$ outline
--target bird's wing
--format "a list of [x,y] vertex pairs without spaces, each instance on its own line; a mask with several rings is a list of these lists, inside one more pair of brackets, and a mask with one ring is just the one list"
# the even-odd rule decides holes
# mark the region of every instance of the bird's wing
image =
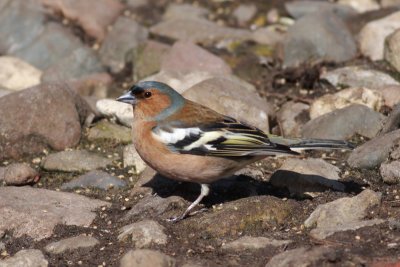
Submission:
[[172,121],[154,127],[152,133],[154,138],[163,143],[172,151],[177,153],[220,157],[239,157],[284,154],[298,154],[291,150],[288,146],[271,142],[267,134],[257,128],[229,117],[223,116],[216,120],[193,123],[187,123],[180,121]]

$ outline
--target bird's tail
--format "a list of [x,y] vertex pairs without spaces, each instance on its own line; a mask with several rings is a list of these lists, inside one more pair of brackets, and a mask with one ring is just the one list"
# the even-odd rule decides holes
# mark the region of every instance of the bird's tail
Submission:
[[288,138],[284,138],[277,136],[269,136],[270,140],[275,143],[288,146],[292,151],[298,152],[304,150],[325,149],[329,150],[330,149],[342,149],[351,150],[355,148],[355,145],[347,141],[341,140],[317,139],[310,139],[292,138],[294,139]]

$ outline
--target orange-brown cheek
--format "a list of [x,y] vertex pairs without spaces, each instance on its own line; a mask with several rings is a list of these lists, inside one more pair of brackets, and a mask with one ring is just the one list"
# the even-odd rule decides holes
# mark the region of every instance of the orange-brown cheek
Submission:
[[138,104],[137,104],[135,108],[135,112],[137,111],[143,113],[144,116],[148,117],[152,117],[156,116],[170,106],[171,102],[168,96],[161,94],[153,94],[152,98],[140,100]]

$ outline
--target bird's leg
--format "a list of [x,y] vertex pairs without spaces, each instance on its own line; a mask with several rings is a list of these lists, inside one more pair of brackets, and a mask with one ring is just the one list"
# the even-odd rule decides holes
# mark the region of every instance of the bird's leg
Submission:
[[201,184],[201,192],[197,199],[187,208],[183,214],[177,217],[174,217],[168,220],[168,221],[173,222],[177,222],[183,219],[189,214],[191,210],[199,204],[203,198],[209,194],[210,190],[209,185],[207,184]]

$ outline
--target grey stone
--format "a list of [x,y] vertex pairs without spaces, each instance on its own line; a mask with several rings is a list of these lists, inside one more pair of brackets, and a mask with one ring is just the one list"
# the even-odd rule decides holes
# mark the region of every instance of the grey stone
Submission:
[[64,81],[72,79],[78,79],[84,77],[88,75],[106,71],[102,64],[95,51],[88,47],[81,46],[74,50],[69,54],[65,56],[58,59],[58,61],[53,64],[48,68],[45,71],[42,78],[42,82],[47,82]]
[[236,7],[232,14],[236,19],[240,25],[243,25],[248,22],[253,18],[257,11],[257,9],[256,5],[252,4],[241,4],[237,7]]
[[352,17],[358,14],[353,8],[346,6],[333,3],[326,2],[320,1],[293,1],[291,2],[286,2],[285,7],[289,14],[293,17],[297,19],[310,14],[317,13],[323,11],[329,11],[340,17],[344,19]]
[[347,162],[351,167],[356,168],[365,168],[370,169],[378,167],[381,163],[388,159],[390,153],[392,149],[395,145],[400,139],[400,130],[397,130],[377,137],[371,140],[356,148],[350,155]]
[[247,40],[251,40],[252,34],[247,30],[224,27],[205,19],[195,18],[179,18],[161,22],[150,28],[150,32],[157,35],[170,38],[176,40],[184,40],[191,41],[196,43],[209,44],[224,40],[240,41]]
[[0,59],[0,86],[8,89],[17,91],[33,86],[38,85],[42,76],[42,72],[31,65],[17,58],[13,57],[6,56],[2,56]]
[[[334,14],[330,12],[317,12],[301,18],[289,29],[286,39],[283,44],[283,51],[284,55],[283,62],[285,66],[292,67],[309,61],[322,60],[341,62],[351,59],[356,56],[357,50],[355,41],[343,21]],[[311,27],[313,30],[309,31]]]
[[368,22],[361,30],[359,34],[359,45],[361,53],[372,60],[380,60],[384,58],[384,48],[385,38],[395,31],[396,29],[400,28],[400,11],[398,11],[380,19]]
[[77,0],[41,0],[42,4],[52,9],[57,13],[61,13],[65,17],[75,22],[83,28],[88,35],[94,37],[99,41],[103,40],[107,33],[107,27],[113,23],[124,9],[124,5],[120,1],[100,0],[87,0],[83,1]]
[[0,97],[2,97],[9,94],[15,92],[1,87],[0,88]]
[[166,198],[162,198],[158,196],[147,195],[143,198],[128,211],[124,217],[124,220],[131,220],[134,218],[146,218],[154,216],[159,216],[169,211],[174,207],[178,207],[182,208],[187,206],[187,203],[180,197],[175,196],[171,196]]
[[105,65],[109,66],[112,72],[117,73],[121,71],[125,66],[126,60],[128,57],[128,53],[133,53],[133,50],[146,41],[148,36],[148,32],[146,28],[143,27],[133,20],[125,17],[119,17],[113,27],[111,32],[107,36],[104,41],[99,51],[101,59]]
[[365,87],[371,89],[377,89],[383,86],[388,85],[400,85],[397,81],[389,75],[383,72],[377,70],[367,69],[362,66],[350,66],[332,70],[334,71],[329,71],[321,75],[320,79],[325,79],[335,86]]
[[383,181],[389,184],[395,184],[400,183],[400,161],[392,161],[394,162],[384,163],[380,166],[380,173],[382,177]]
[[385,39],[384,54],[384,59],[388,62],[399,72],[400,72],[400,55],[399,57],[400,49],[400,44],[399,46],[400,38],[400,30],[397,30],[391,34]]
[[252,40],[260,44],[268,45],[273,46],[277,46],[281,44],[282,43],[286,37],[287,33],[287,27],[283,25],[279,24],[273,24],[275,25],[271,25],[264,27],[259,28],[252,32]]
[[124,126],[121,126],[114,123],[110,122],[107,120],[102,120],[89,129],[88,135],[88,139],[92,141],[100,140],[104,140],[115,141],[121,143],[127,144],[132,142],[132,138],[131,129]]
[[168,7],[163,16],[163,20],[179,19],[184,18],[182,19],[189,18],[187,19],[194,18],[206,18],[209,13],[207,9],[189,4],[178,4],[172,3],[168,5]]
[[141,158],[137,152],[134,146],[135,145],[128,145],[124,147],[123,154],[123,159],[124,167],[133,166],[135,167],[136,174],[139,174],[143,172],[147,166],[147,165]]
[[138,267],[172,267],[176,266],[176,261],[172,258],[160,252],[146,249],[140,249],[136,250],[130,250],[122,257],[120,267],[131,267],[133,266]]
[[23,90],[0,98],[0,160],[11,157],[18,158],[23,155],[31,155],[42,152],[45,149],[63,150],[65,148],[74,146],[79,142],[81,135],[81,126],[89,114],[90,108],[84,100],[79,95],[64,84],[41,84],[41,85]]
[[340,140],[344,140],[351,137],[356,134],[359,134],[366,137],[371,138],[375,137],[381,128],[385,117],[381,114],[363,105],[357,104],[353,104],[342,109],[338,109],[318,117],[306,123],[302,129],[302,136],[308,138],[336,139]]
[[15,238],[25,235],[32,237],[35,240],[40,240],[52,236],[54,227],[58,224],[73,225],[87,227],[92,223],[96,216],[95,210],[103,206],[110,207],[108,202],[92,199],[72,193],[58,192],[49,190],[26,187],[4,187],[0,189],[0,232],[5,231],[12,231]]
[[61,171],[72,172],[77,172],[88,171],[96,169],[103,168],[112,163],[112,160],[84,150],[75,150],[71,151],[64,151],[51,154],[46,157],[42,162],[42,167],[47,170]]
[[386,119],[383,125],[381,131],[380,129],[379,135],[382,135],[398,129],[400,128],[400,103],[396,105],[395,105],[390,113]]
[[21,163],[14,163],[2,168],[0,167],[4,171],[0,170],[0,180],[4,180],[4,182],[8,185],[25,185],[33,183],[38,181],[40,177],[38,172],[34,169],[29,166],[29,165]]
[[303,224],[308,228],[316,226],[310,233],[314,238],[323,239],[331,235],[336,232],[350,230],[383,222],[380,220],[365,221],[361,222],[368,214],[368,210],[375,206],[379,206],[381,202],[382,194],[366,189],[358,195],[350,198],[348,197],[341,198],[328,203],[319,205],[306,220]]
[[145,6],[149,4],[149,0],[127,0],[125,1],[127,6],[131,8],[139,8]]
[[232,72],[229,66],[223,60],[204,49],[196,45],[191,42],[185,41],[177,41],[166,55],[162,61],[161,66],[161,70],[166,71],[189,73],[197,71],[211,73],[215,75],[224,75],[229,74]]
[[95,246],[100,243],[96,238],[89,236],[88,236],[81,234],[81,235],[64,239],[61,240],[56,242],[53,242],[49,244],[45,247],[45,249],[48,253],[59,254],[69,250],[76,250],[82,248],[90,248]]
[[379,1],[373,0],[339,0],[338,3],[340,5],[348,6],[354,8],[357,12],[362,13],[370,11],[377,10],[381,8],[380,3],[377,2]]
[[124,103],[118,102],[113,99],[102,99],[96,102],[96,107],[101,114],[109,118],[113,118],[117,119],[120,123],[128,127],[131,127],[133,122],[133,109],[132,105],[129,105]]
[[277,118],[282,131],[282,136],[293,137],[299,137],[301,132],[302,126],[307,122],[309,118],[308,113],[310,106],[306,104],[297,102],[289,101],[283,105],[277,114]]
[[19,50],[11,54],[26,61],[38,68],[44,70],[57,63],[61,59],[68,56],[75,50],[83,46],[81,41],[67,29],[55,23],[48,23],[41,35],[37,38],[26,48]]
[[44,26],[45,16],[43,7],[38,4],[36,0],[16,0],[12,1],[8,1],[7,3],[0,12],[0,25],[3,25],[0,29],[0,36],[2,36],[0,43],[0,54],[15,54],[15,52],[31,46],[32,42],[44,31]]
[[[273,115],[272,105],[262,99],[255,93],[248,92],[244,93],[245,89],[241,85],[222,78],[213,78],[197,84],[187,90],[183,95],[188,99],[206,106],[222,114],[230,116],[239,120],[247,122],[252,125],[255,125],[264,131],[269,132],[269,124],[268,117]],[[212,94],[212,98],[208,97]]]
[[161,225],[155,221],[151,220],[146,220],[138,222],[122,227],[119,231],[118,240],[122,241],[126,241],[130,239],[135,248],[147,248],[153,244],[160,245],[166,245],[168,238],[165,232],[165,228]]
[[145,44],[141,45],[136,49],[134,50],[133,59],[133,79],[137,81],[142,79],[150,75],[157,73],[161,68],[161,64],[165,56],[168,52],[170,50],[170,46],[152,40],[148,40]]
[[236,240],[230,242],[222,246],[223,249],[228,250],[238,251],[249,250],[254,250],[261,249],[269,247],[278,247],[290,244],[292,242],[289,240],[278,240],[272,239],[265,237],[258,237],[244,236]]
[[326,162],[322,159],[316,159],[310,158],[305,160],[293,158],[288,158],[278,170],[271,177],[269,182],[273,185],[279,187],[287,187],[291,194],[299,196],[303,196],[305,195],[313,197],[317,196],[320,192],[332,189],[338,191],[344,191],[345,186],[337,180],[341,179],[339,175],[340,170],[339,168]]
[[312,248],[305,248],[303,247],[286,251],[272,257],[270,261],[266,265],[266,267],[278,267],[301,266],[324,266],[324,263],[328,264],[334,261],[335,263],[341,261],[342,255],[340,255],[339,250],[332,247],[320,246]]
[[79,187],[85,188],[90,187],[98,188],[104,190],[112,188],[121,188],[126,186],[128,184],[123,180],[119,179],[103,171],[94,170],[80,176],[62,185],[61,189],[65,190],[66,189],[73,189]]
[[0,266],[3,267],[46,267],[48,266],[48,262],[41,251],[36,249],[28,249],[24,250],[21,250],[18,252],[13,256],[9,258],[4,260],[0,260]]

